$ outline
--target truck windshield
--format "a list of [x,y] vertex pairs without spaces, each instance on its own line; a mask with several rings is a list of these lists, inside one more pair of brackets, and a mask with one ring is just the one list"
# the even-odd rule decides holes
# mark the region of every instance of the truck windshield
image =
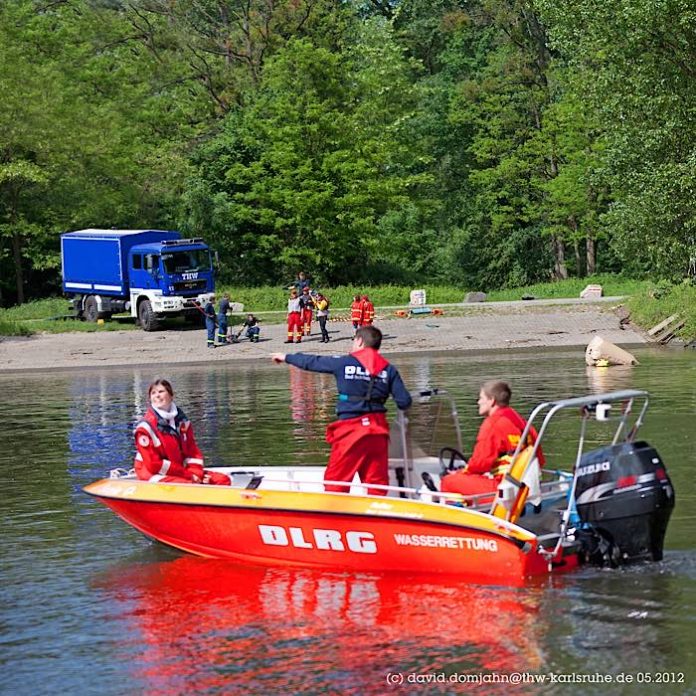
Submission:
[[162,259],[165,272],[169,274],[197,271],[210,270],[210,260],[209,251],[202,249],[179,251],[168,253],[162,253]]

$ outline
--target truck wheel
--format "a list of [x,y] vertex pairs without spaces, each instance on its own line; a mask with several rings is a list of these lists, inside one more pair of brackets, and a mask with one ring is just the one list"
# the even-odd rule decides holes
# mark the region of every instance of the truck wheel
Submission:
[[151,304],[149,300],[143,300],[138,309],[138,316],[141,327],[144,331],[153,331],[157,329],[159,325],[155,314],[152,309]]
[[93,323],[97,321],[98,317],[98,310],[96,298],[90,296],[85,300],[84,307],[82,314],[85,320]]

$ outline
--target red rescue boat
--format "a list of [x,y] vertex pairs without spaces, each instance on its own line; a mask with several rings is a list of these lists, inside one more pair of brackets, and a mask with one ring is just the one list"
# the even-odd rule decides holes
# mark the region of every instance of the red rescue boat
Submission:
[[[232,487],[150,483],[117,472],[84,488],[149,538],[190,553],[262,565],[298,566],[363,571],[397,571],[458,574],[479,582],[519,582],[529,577],[571,570],[584,560],[610,564],[642,558],[660,560],[665,532],[675,495],[658,453],[646,443],[633,440],[649,403],[645,392],[629,390],[541,404],[532,412],[527,428],[541,418],[537,443],[515,453],[510,473],[499,487],[496,500],[442,493],[437,489],[446,453],[461,456],[457,427],[455,437],[459,448],[444,447],[438,456],[428,454],[419,437],[418,414],[412,413],[409,424],[397,421],[393,434],[396,455],[390,459],[391,484],[385,496],[371,496],[357,478],[341,493],[323,491],[323,467],[218,468],[232,477]],[[535,453],[546,434],[551,418],[563,410],[581,414],[580,446],[572,473],[539,474]],[[610,445],[582,454],[588,421],[607,421],[613,416],[619,420]],[[422,392],[420,429],[429,434],[439,430],[443,392]],[[644,403],[631,427],[629,422],[637,399]]]

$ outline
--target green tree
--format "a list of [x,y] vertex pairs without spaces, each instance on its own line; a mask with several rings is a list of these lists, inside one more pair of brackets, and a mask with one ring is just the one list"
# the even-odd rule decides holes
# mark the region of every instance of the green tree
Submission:
[[409,69],[384,22],[370,22],[347,52],[333,52],[296,38],[266,64],[259,91],[250,107],[228,117],[223,135],[203,151],[198,175],[191,188],[197,192],[189,208],[189,229],[196,230],[195,221],[216,222],[218,241],[244,255],[243,272],[257,280],[266,273],[276,280],[293,275],[298,268],[310,268],[325,282],[344,282],[379,261],[380,249],[390,241],[379,237],[381,217],[417,198],[419,189],[431,180],[424,172],[428,160],[409,139],[408,128],[416,101]]
[[696,155],[696,90],[694,81],[696,61],[696,8],[681,0],[620,0],[616,3],[604,4],[591,0],[576,2],[539,0],[539,6],[551,29],[553,44],[573,71],[573,79],[583,96],[583,107],[592,117],[601,133],[604,179],[610,189],[611,205],[599,221],[628,270],[675,278],[685,275],[695,254],[693,221],[696,217],[696,205],[692,196]]
[[[190,99],[182,107],[162,96],[178,96],[179,83],[167,84],[174,71],[165,71],[129,33],[131,28],[119,11],[80,1],[42,6],[26,0],[13,0],[0,8],[0,89],[4,95],[0,103],[0,245],[0,287],[6,296],[20,301],[48,280],[55,288],[60,264],[58,233],[85,226],[142,226],[171,223],[186,165],[178,145],[198,132],[194,126],[199,102]],[[3,279],[15,276],[14,290]]]

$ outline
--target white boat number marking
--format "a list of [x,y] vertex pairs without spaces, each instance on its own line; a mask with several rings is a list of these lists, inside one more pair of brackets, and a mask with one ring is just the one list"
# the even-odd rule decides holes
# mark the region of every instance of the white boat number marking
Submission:
[[394,538],[397,544],[401,546],[438,547],[460,549],[466,548],[468,550],[498,552],[497,540],[492,539],[430,535],[412,534],[394,534]]
[[366,553],[373,554],[378,552],[373,533],[368,532],[348,531],[344,537],[340,531],[328,529],[312,529],[310,538],[305,540],[305,534],[302,528],[296,527],[285,528],[281,526],[271,525],[257,525],[264,544],[279,546],[292,546],[296,548],[339,551],[343,552],[347,550],[358,553]]

